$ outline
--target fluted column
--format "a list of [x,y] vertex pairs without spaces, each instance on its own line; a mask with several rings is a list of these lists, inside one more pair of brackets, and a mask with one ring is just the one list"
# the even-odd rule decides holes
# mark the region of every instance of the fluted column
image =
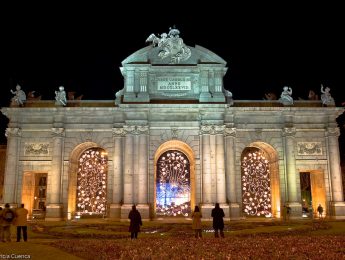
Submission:
[[340,162],[339,151],[338,138],[340,134],[339,128],[335,127],[328,127],[326,132],[326,136],[328,155],[328,163],[330,175],[329,178],[329,184],[331,191],[330,212],[330,216],[337,219],[345,219],[345,204],[343,195],[342,174],[341,176]]
[[294,128],[284,128],[283,136],[284,136],[285,141],[285,145],[286,167],[287,178],[288,194],[288,201],[291,202],[295,202],[299,201],[298,196],[298,189],[296,168],[295,155],[295,137],[296,129]]
[[338,139],[340,133],[338,128],[328,128],[326,134],[326,136],[328,140],[328,147],[327,147],[329,155],[329,161],[328,163],[331,177],[332,197],[332,201],[336,202],[340,202],[344,201],[343,193],[342,178],[340,166],[339,148]]
[[55,128],[51,128],[53,141],[52,157],[51,168],[51,173],[48,177],[48,185],[50,189],[47,197],[46,218],[55,219],[60,219],[62,216],[61,191],[61,182],[63,159],[63,149],[64,143],[65,129],[60,127]]
[[17,184],[18,172],[18,164],[19,147],[19,143],[21,136],[21,128],[7,128],[5,134],[7,138],[6,162],[4,177],[3,196],[3,202],[12,204],[17,202],[16,199]]
[[295,139],[296,129],[292,127],[287,127],[283,129],[283,135],[285,147],[284,146],[285,156],[286,169],[287,185],[287,197],[286,202],[288,202],[291,209],[292,209],[291,216],[300,217],[301,215],[301,200],[300,187],[298,183],[299,177],[296,170],[295,151]]
[[134,140],[133,132],[135,128],[135,126],[124,126],[124,130],[126,131],[125,141],[124,154],[124,162],[123,183],[123,200],[124,204],[133,204],[133,178],[134,171],[133,162],[134,164],[133,157],[134,152],[133,147],[133,138]]
[[211,177],[211,165],[210,144],[210,126],[204,125],[205,126],[201,126],[202,146],[202,171],[203,169],[202,176],[202,200],[203,204],[208,204],[212,203],[212,197],[211,184],[212,186]]
[[225,168],[224,139],[224,131],[225,125],[220,125],[222,126],[215,126],[216,142],[216,174],[217,182],[216,180],[217,186],[217,202],[221,204],[227,203],[226,202],[226,187]]
[[113,128],[114,151],[113,156],[113,173],[114,171],[113,180],[113,186],[112,203],[118,204],[121,203],[122,197],[122,180],[123,158],[123,141],[125,134],[125,132],[123,128]]
[[227,196],[230,203],[238,203],[236,193],[236,182],[235,153],[235,147],[236,129],[234,128],[227,128],[225,129],[226,151],[226,183],[228,188],[227,191]]
[[138,195],[138,203],[141,204],[147,204],[148,202],[148,148],[148,126],[138,126],[139,136],[139,158],[138,163],[139,165],[138,170],[139,168],[138,180],[139,184]]
[[61,186],[61,175],[62,167],[63,159],[62,161],[63,156],[62,154],[63,150],[63,146],[64,132],[65,134],[64,128],[52,128],[53,143],[52,158],[52,169],[51,173],[50,180],[48,178],[48,183],[50,184],[51,188],[49,199],[48,203],[57,204],[61,203],[60,202]]

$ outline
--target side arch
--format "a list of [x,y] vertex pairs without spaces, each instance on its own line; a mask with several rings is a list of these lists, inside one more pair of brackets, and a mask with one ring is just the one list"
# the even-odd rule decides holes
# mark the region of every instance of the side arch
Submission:
[[246,149],[255,148],[261,151],[264,155],[268,162],[268,164],[270,172],[270,182],[271,200],[271,204],[272,216],[275,217],[279,218],[280,216],[281,200],[280,189],[279,166],[279,162],[278,153],[275,148],[274,148],[270,145],[264,142],[261,142],[257,141],[252,143],[251,143],[243,150],[242,155],[242,157],[246,150]]
[[74,148],[70,155],[69,161],[68,178],[68,207],[67,218],[70,219],[75,216],[76,210],[77,188],[77,182],[78,164],[78,160],[82,153],[87,150],[89,149],[96,148],[100,148],[106,151],[104,148],[100,147],[97,143],[93,142],[86,142],[81,144],[80,144]]

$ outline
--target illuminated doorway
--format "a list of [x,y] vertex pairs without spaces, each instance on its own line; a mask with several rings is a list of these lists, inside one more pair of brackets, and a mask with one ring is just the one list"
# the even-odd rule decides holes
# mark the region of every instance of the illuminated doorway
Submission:
[[190,215],[191,209],[191,190],[190,167],[190,163],[187,157],[183,152],[176,150],[168,150],[161,155],[157,160],[156,187],[156,216],[177,217],[186,217]]
[[106,200],[107,196],[107,168],[108,161],[107,156],[104,150],[100,148],[91,148],[84,151],[80,156],[78,161],[77,176],[76,213],[77,216],[105,216],[107,212]]
[[28,210],[30,216],[34,219],[44,219],[45,217],[46,208],[47,186],[47,173],[35,172],[25,172],[23,178],[22,198],[22,202]]
[[314,170],[310,171],[306,171],[300,172],[300,183],[302,203],[302,216],[307,217],[312,217],[312,215],[317,216],[317,208],[320,203],[324,210],[323,214],[324,216],[327,214],[326,199],[326,195],[323,174],[323,172],[318,170]]

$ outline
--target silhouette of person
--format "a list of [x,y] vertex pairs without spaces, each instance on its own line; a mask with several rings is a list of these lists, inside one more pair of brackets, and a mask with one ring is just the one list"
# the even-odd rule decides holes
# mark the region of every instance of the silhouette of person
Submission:
[[323,211],[323,207],[321,205],[320,203],[317,209],[319,218],[322,218]]
[[20,242],[21,238],[21,231],[22,229],[23,236],[23,240],[26,241],[27,241],[27,220],[28,210],[24,208],[24,204],[21,204],[21,207],[16,210],[16,215],[15,224],[17,227],[17,242]]
[[202,226],[201,221],[202,215],[198,206],[195,206],[194,213],[193,211],[192,218],[192,228],[195,232],[195,238],[201,238],[202,236]]
[[219,233],[217,232],[221,231],[220,232],[221,237],[224,237],[224,233],[223,231],[224,227],[224,223],[223,218],[225,215],[223,209],[220,208],[219,203],[217,203],[216,202],[214,210],[213,208],[212,211],[211,215],[213,219],[213,226],[215,233],[215,237],[217,238],[219,237]]
[[128,217],[130,220],[129,232],[131,232],[131,239],[137,239],[138,233],[139,231],[140,233],[140,226],[142,225],[142,221],[141,216],[139,211],[137,210],[135,205],[133,205]]

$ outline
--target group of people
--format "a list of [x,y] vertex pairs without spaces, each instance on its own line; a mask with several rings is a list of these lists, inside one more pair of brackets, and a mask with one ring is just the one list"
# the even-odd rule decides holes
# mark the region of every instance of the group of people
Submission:
[[[217,202],[214,209],[212,209],[211,216],[213,219],[213,228],[215,233],[215,237],[218,238],[220,233],[220,237],[224,238],[224,223],[223,219],[225,215],[223,210]],[[129,231],[131,234],[131,239],[137,239],[138,233],[140,230],[140,226],[142,226],[142,221],[140,213],[137,209],[135,205],[133,205],[128,217],[130,220]],[[192,214],[192,228],[195,232],[195,238],[202,238],[202,226],[201,221],[202,215],[198,206],[195,206],[194,212]]]
[[15,225],[17,228],[17,242],[20,242],[21,238],[21,234],[23,234],[23,240],[27,242],[27,220],[28,210],[24,208],[24,204],[21,204],[21,207],[16,209],[11,209],[9,204],[7,203],[4,208],[3,210],[0,206],[0,238],[2,242],[11,242],[11,225]]

